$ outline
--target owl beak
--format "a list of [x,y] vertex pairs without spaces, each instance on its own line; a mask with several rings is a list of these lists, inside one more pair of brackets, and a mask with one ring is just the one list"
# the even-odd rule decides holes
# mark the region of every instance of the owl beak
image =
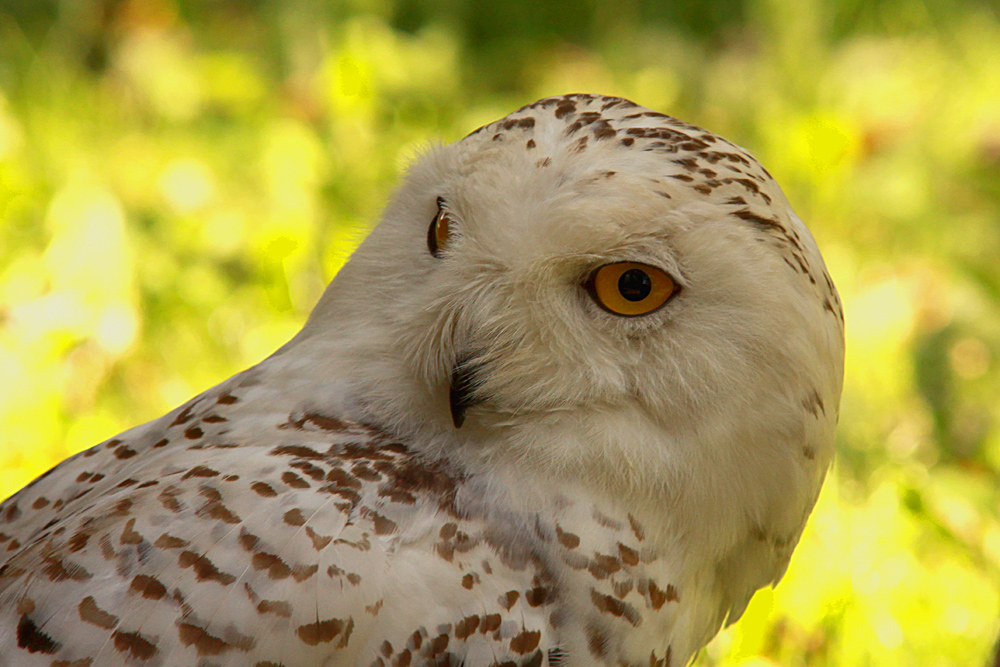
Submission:
[[461,428],[464,422],[467,409],[477,402],[472,395],[476,385],[475,376],[475,367],[466,360],[459,360],[452,371],[449,395],[450,406],[453,423],[456,429]]

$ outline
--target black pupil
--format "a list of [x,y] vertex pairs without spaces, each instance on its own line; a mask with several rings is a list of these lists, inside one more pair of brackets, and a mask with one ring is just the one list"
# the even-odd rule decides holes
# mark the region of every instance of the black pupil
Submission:
[[650,293],[652,288],[652,283],[650,277],[643,271],[639,269],[630,269],[621,275],[618,282],[618,288],[621,295],[626,299],[633,302],[644,300]]

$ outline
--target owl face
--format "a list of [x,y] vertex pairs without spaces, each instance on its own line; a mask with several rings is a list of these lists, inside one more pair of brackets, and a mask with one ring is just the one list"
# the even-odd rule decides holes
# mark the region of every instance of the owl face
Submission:
[[[334,283],[320,308],[366,324],[357,330],[371,348],[375,339],[383,340],[379,358],[410,379],[403,400],[373,386],[365,389],[383,415],[388,405],[439,431],[482,432],[594,413],[650,422],[682,439],[729,424],[800,420],[803,396],[817,394],[835,404],[840,384],[838,357],[842,355],[839,306],[815,245],[772,179],[749,155],[715,135],[625,102],[592,115],[614,98],[578,99],[570,112],[563,102],[539,102],[428,155],[415,165],[382,221]],[[379,285],[359,285],[372,274],[384,276]],[[363,291],[373,299],[358,305],[350,296]],[[343,328],[318,319],[311,328]]]

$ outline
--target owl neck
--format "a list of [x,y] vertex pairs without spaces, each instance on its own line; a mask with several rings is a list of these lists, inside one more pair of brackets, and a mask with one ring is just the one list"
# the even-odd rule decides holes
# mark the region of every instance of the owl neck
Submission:
[[527,471],[496,470],[469,485],[459,500],[471,515],[494,515],[490,525],[508,526],[509,534],[498,543],[529,544],[559,585],[561,627],[579,629],[580,635],[568,630],[561,638],[570,655],[588,656],[581,664],[607,665],[636,664],[658,663],[681,665],[716,633],[727,617],[736,620],[754,591],[774,577],[774,559],[749,532],[726,548],[714,543],[710,549],[692,521],[679,519],[676,499],[615,493],[591,484],[562,481]]

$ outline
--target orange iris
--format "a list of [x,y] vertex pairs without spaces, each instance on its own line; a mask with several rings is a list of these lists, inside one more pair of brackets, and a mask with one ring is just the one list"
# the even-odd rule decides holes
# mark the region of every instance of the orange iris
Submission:
[[445,249],[450,241],[452,234],[451,226],[452,220],[451,216],[443,207],[445,203],[444,199],[439,197],[438,200],[438,211],[432,222],[428,232],[428,236],[427,240],[430,253],[435,257],[439,257],[441,250]]
[[592,274],[587,284],[587,288],[597,303],[606,310],[616,315],[632,317],[648,314],[660,308],[678,290],[675,282],[664,271],[652,266],[634,262],[620,262],[602,266]]

